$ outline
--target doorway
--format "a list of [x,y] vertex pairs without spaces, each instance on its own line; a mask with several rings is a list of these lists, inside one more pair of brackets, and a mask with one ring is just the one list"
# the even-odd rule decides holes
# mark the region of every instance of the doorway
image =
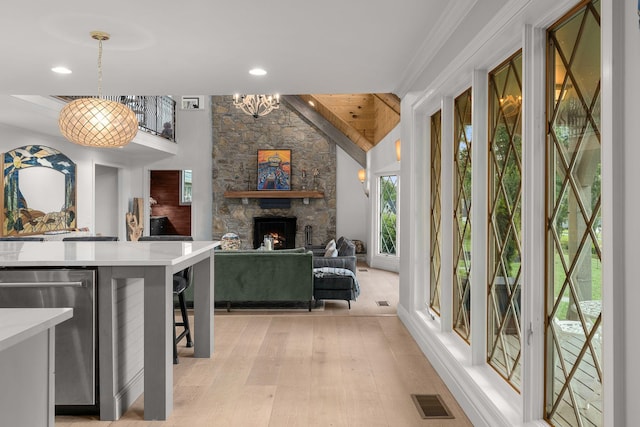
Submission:
[[151,170],[150,175],[150,235],[181,235],[188,236],[192,235],[191,220],[191,170]]

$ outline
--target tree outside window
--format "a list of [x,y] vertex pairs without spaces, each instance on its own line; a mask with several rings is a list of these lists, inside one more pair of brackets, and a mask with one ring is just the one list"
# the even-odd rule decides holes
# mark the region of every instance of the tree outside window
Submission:
[[397,255],[397,201],[398,179],[397,175],[380,176],[380,201],[379,210],[380,214],[379,223],[379,253],[389,255]]

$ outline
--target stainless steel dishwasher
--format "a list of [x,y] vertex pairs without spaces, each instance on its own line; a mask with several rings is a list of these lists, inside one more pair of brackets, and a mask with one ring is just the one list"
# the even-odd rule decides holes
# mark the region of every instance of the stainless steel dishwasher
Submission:
[[67,307],[73,308],[73,317],[57,326],[55,333],[55,401],[57,413],[94,413],[98,411],[96,363],[96,293],[95,289],[97,270],[87,268],[59,269],[53,268],[0,268],[0,308],[34,308]]

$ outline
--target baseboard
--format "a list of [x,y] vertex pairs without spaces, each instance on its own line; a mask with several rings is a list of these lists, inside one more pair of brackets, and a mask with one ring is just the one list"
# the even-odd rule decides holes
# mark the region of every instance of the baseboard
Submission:
[[143,394],[144,390],[144,369],[141,369],[127,384],[118,391],[114,398],[114,410],[116,417],[115,419],[119,419],[134,402],[137,398]]

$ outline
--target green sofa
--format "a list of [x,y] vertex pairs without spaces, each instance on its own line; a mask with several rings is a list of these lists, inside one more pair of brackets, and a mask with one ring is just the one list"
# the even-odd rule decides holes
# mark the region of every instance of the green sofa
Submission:
[[312,306],[313,294],[313,253],[302,248],[271,251],[216,251],[214,255],[214,297],[216,303],[226,303],[229,310],[231,303],[248,302],[309,302],[309,312]]

